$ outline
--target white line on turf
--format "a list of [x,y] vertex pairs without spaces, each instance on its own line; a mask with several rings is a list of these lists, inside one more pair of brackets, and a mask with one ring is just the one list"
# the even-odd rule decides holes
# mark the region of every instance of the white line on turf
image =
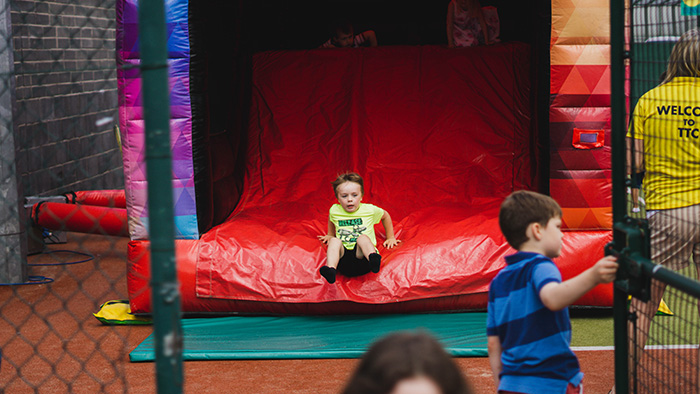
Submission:
[[[698,348],[698,345],[647,345],[644,349],[652,350],[675,349],[694,349]],[[615,349],[614,346],[579,346],[570,348],[574,351],[611,351]]]

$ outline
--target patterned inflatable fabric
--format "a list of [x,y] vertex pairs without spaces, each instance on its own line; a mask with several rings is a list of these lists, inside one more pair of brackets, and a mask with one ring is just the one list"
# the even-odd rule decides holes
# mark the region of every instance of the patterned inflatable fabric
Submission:
[[[143,111],[141,96],[141,79],[138,67],[140,63],[140,54],[138,44],[138,2],[134,0],[118,0],[117,5],[117,50],[119,102],[119,109],[129,229],[131,239],[148,239],[147,183],[145,165],[145,145]],[[197,223],[192,154],[192,115],[190,103],[189,69],[191,51],[189,46],[188,25],[188,0],[167,0],[166,11],[168,35],[168,61],[170,86],[171,138],[173,161],[173,184],[176,237],[182,239],[199,239]]]
[[609,2],[585,0],[553,0],[552,5],[550,111],[550,193],[563,207],[563,227],[573,230],[598,229],[611,229],[612,223],[610,121],[610,39]]

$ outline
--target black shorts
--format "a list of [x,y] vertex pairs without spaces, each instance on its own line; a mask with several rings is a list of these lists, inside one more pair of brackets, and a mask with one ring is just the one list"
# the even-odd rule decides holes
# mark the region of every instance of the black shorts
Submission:
[[356,256],[356,252],[357,244],[352,250],[350,250],[344,247],[344,255],[340,259],[337,267],[337,271],[344,276],[351,277],[360,276],[370,272],[369,260],[365,257],[359,260]]

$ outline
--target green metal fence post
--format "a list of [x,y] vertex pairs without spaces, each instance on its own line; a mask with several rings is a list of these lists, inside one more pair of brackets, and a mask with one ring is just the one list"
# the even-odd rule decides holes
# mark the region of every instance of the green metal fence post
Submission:
[[[625,45],[625,0],[610,0],[610,18],[611,28],[610,32],[611,52],[611,92],[612,176],[613,223],[621,223],[625,221],[627,208],[625,184],[626,174],[626,143],[625,139],[626,131],[626,123],[625,92],[624,88],[625,78],[625,60],[627,56]],[[629,366],[628,359],[627,302],[627,294],[621,283],[621,273],[619,273],[614,288],[614,333],[615,355],[615,386],[617,394],[627,394],[629,390],[628,370]],[[619,251],[626,245],[626,235],[620,231],[613,231],[613,247]]]
[[149,233],[151,244],[151,277],[156,358],[156,380],[158,393],[181,393],[183,385],[182,358],[182,335],[180,321],[180,296],[175,267],[174,246],[175,232],[173,210],[172,179],[172,155],[170,143],[170,124],[168,71],[167,56],[167,36],[164,0],[141,0],[139,6],[139,42],[141,54],[141,68],[144,116],[145,120],[149,218]]

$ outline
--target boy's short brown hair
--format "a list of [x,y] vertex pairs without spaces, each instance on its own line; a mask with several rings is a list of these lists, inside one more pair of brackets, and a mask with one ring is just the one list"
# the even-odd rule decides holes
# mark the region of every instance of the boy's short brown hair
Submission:
[[356,183],[360,185],[362,194],[364,194],[364,185],[363,178],[358,174],[354,172],[345,172],[345,173],[338,175],[337,179],[332,182],[334,193],[337,197],[337,190],[338,186],[346,182],[352,182]]
[[514,192],[507,197],[501,205],[499,215],[499,226],[508,243],[515,249],[519,249],[522,244],[528,240],[526,233],[527,227],[532,223],[538,223],[545,227],[551,218],[562,216],[561,208],[555,200],[548,196],[535,192],[522,190]]

